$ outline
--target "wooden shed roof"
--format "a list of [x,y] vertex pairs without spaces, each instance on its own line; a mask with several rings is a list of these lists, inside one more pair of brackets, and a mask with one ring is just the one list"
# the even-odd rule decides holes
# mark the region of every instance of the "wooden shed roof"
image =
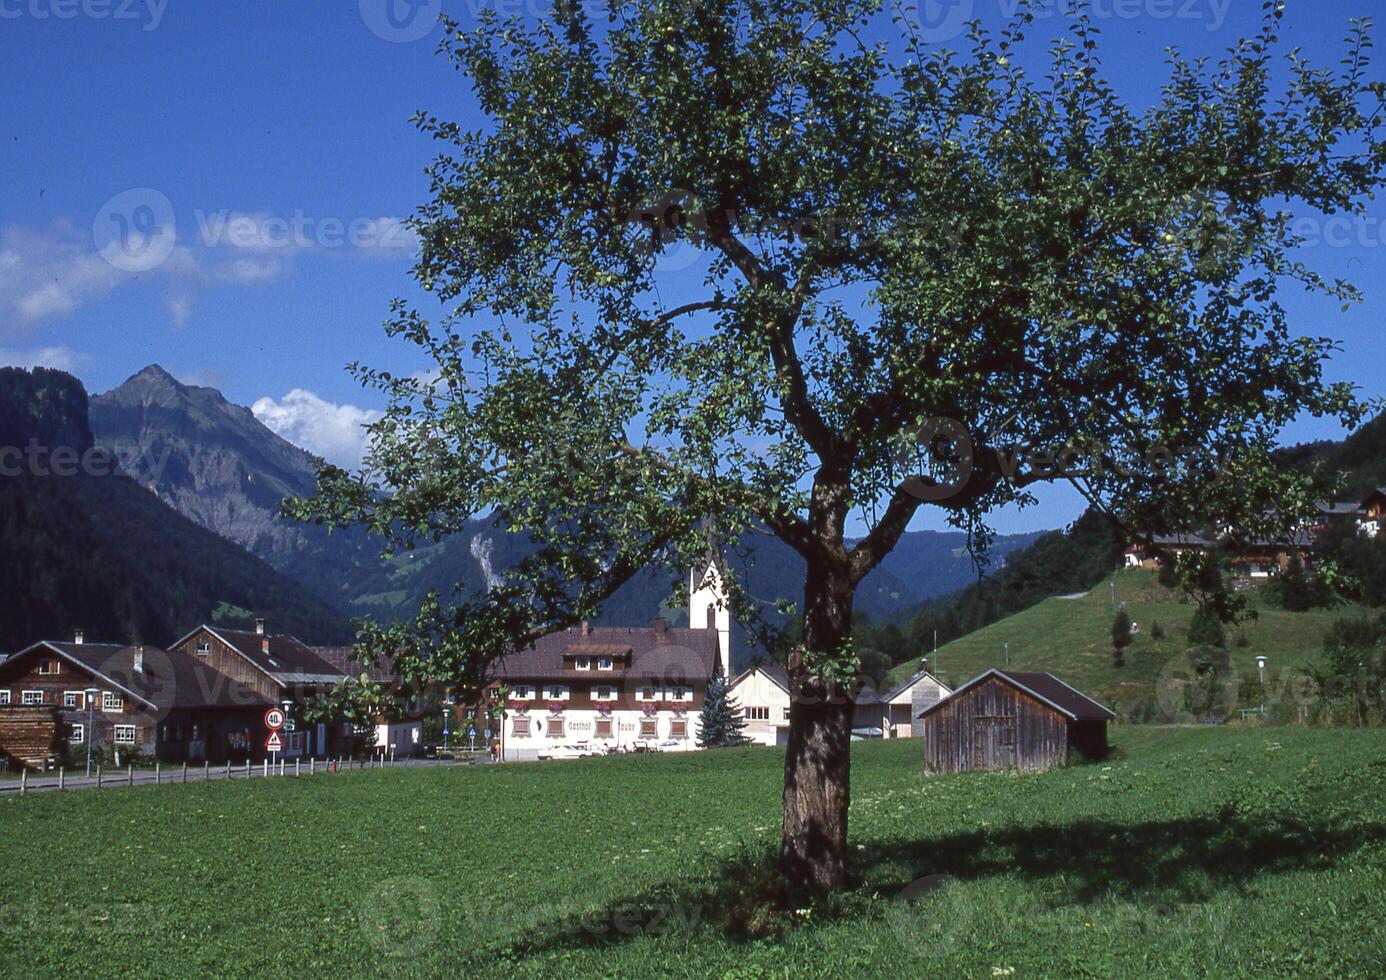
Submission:
[[991,668],[961,686],[948,698],[943,699],[919,714],[921,718],[939,709],[989,678],[995,677],[1028,694],[1074,721],[1115,721],[1116,715],[1111,710],[1080,692],[1052,674],[1039,672],[1021,672]]

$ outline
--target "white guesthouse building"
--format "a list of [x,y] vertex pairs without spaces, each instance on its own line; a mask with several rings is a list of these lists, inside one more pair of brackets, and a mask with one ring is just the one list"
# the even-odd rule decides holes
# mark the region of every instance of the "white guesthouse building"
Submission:
[[593,751],[685,751],[697,748],[699,715],[710,678],[720,658],[726,677],[730,667],[730,614],[722,595],[721,577],[714,563],[693,571],[690,580],[690,628],[672,628],[661,618],[649,627],[595,627],[586,623],[542,638],[494,665],[491,686],[510,689],[502,713],[501,749],[507,760],[534,758],[546,747],[572,744]]

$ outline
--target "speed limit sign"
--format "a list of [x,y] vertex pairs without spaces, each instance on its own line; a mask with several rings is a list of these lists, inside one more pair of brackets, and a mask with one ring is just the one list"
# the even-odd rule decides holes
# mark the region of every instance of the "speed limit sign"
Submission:
[[267,710],[264,717],[266,727],[272,731],[276,731],[280,729],[284,726],[286,719],[285,712],[280,708],[274,707]]

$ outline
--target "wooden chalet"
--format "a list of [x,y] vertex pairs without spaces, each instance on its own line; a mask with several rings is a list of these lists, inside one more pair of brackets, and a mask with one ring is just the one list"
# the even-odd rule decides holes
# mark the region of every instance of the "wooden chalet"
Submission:
[[0,759],[12,766],[43,769],[59,762],[67,748],[81,746],[131,752],[169,762],[216,761],[245,756],[250,732],[262,723],[263,713],[272,702],[263,695],[180,653],[139,645],[87,643],[79,632],[72,642],[39,641],[0,664]]
[[1074,749],[1089,758],[1099,758],[1107,752],[1107,723],[1115,719],[1114,713],[1051,674],[1011,671],[993,668],[968,682],[919,715],[924,743],[924,769],[930,773],[1012,769],[1043,770],[1067,765]]
[[[254,631],[236,630],[203,624],[172,644],[172,651],[188,656],[260,695],[269,703],[289,706],[328,692],[347,677],[346,672],[291,635],[267,633],[264,619],[257,619]],[[301,725],[293,718],[290,706],[290,726],[284,734],[286,758],[350,751],[354,748],[356,736],[349,723]],[[247,736],[252,748],[268,734],[261,728],[255,728]]]
[[952,691],[928,671],[922,668],[882,697],[882,726],[886,738],[916,737],[922,733],[918,717],[923,711],[949,696]]

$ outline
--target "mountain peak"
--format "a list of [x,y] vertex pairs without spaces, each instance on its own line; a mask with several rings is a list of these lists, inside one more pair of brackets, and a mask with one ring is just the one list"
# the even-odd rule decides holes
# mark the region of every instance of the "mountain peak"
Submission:
[[180,388],[185,387],[175,377],[160,365],[156,363],[147,366],[127,380],[124,384],[129,384],[137,382]]

